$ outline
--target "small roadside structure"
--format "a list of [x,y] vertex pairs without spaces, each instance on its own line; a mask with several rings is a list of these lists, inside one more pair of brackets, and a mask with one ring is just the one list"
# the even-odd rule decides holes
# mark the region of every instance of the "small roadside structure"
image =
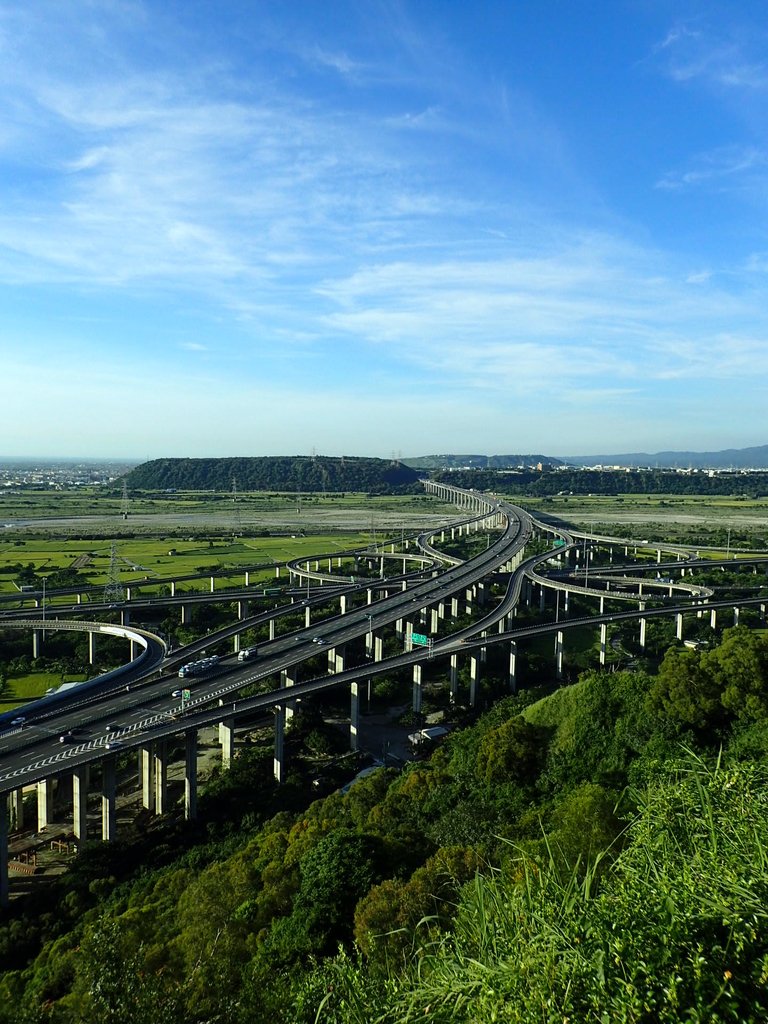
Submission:
[[411,744],[416,747],[426,744],[433,743],[448,734],[449,730],[442,726],[433,726],[422,729],[417,732],[408,735],[408,739]]

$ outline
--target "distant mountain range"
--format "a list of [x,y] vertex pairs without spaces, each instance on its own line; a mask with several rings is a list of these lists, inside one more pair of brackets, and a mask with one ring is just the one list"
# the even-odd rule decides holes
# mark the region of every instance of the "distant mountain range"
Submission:
[[540,463],[549,465],[646,467],[680,469],[768,469],[768,445],[738,449],[728,449],[712,452],[668,451],[652,453],[604,454],[581,456],[547,456],[539,454],[481,455],[443,454],[403,459],[404,463],[416,469],[498,469],[535,466]]

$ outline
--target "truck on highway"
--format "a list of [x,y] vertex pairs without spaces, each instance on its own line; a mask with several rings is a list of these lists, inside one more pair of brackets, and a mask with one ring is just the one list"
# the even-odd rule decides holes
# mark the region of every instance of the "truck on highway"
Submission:
[[220,658],[216,654],[202,659],[191,662],[181,666],[178,671],[178,676],[181,678],[200,675],[212,668],[219,662]]
[[241,662],[253,659],[257,656],[258,650],[257,646],[250,646],[239,651],[238,653],[237,660]]

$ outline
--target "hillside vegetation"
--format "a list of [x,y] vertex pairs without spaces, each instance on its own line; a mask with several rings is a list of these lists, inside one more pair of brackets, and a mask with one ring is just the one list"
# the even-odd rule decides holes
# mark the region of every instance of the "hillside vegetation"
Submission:
[[193,833],[181,825],[147,832],[129,846],[93,844],[39,902],[13,905],[0,928],[0,1022],[6,1024],[263,1022],[270,1024],[441,1022],[757,1022],[767,1019],[768,777],[763,763],[768,745],[768,641],[743,626],[725,630],[719,645],[704,651],[670,650],[656,673],[587,671],[573,686],[505,697],[470,727],[452,734],[432,756],[399,773],[383,768],[349,789],[306,804],[298,778],[277,790],[270,780],[271,758],[245,752],[210,783],[200,802],[201,820]]
[[369,458],[294,457],[200,458],[196,459],[168,458],[152,460],[136,467],[121,478],[131,490],[213,490],[226,492],[263,490],[301,492],[346,491],[377,493],[400,493],[413,489],[419,490],[419,472],[401,463]]

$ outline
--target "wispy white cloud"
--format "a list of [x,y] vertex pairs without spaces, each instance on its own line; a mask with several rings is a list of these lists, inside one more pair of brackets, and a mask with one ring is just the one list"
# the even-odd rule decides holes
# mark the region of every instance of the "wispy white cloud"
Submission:
[[760,50],[762,30],[758,27],[748,38],[740,31],[730,31],[724,26],[719,26],[717,31],[710,29],[702,19],[686,23],[681,22],[672,27],[664,38],[653,49],[653,55],[668,76],[677,81],[684,82],[700,80],[728,89],[759,91],[768,89],[768,65],[761,56],[752,56],[752,49]]
[[754,146],[727,146],[707,153],[699,154],[695,159],[692,167],[687,170],[667,173],[656,184],[657,188],[674,190],[689,187],[710,186],[719,189],[734,187],[748,177],[757,175],[763,181],[768,164],[768,153]]

